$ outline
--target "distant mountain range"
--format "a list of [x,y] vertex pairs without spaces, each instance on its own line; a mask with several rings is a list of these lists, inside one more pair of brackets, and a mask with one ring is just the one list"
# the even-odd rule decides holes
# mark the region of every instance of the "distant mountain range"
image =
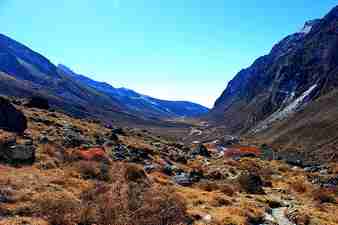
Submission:
[[56,66],[43,56],[35,52],[27,47],[8,37],[0,34],[0,94],[24,97],[29,97],[35,95],[41,95],[50,100],[51,104],[60,109],[75,116],[84,117],[94,116],[99,119],[122,121],[126,120],[135,122],[152,120],[152,122],[164,119],[178,117],[189,117],[200,116],[208,112],[208,108],[194,103],[183,101],[170,101],[162,100],[150,97],[125,88],[115,88],[106,83],[96,81],[82,75],[77,74],[65,66],[62,65]]
[[126,107],[127,107],[129,112],[136,114],[144,114],[153,117],[165,117],[169,118],[178,117],[195,117],[200,116],[207,113],[209,110],[205,107],[198,104],[185,101],[170,101],[157,99],[149,96],[143,95],[132,90],[125,88],[115,88],[109,84],[102,82],[98,82],[87,77],[86,76],[77,74],[67,67],[63,65],[58,65],[58,69],[60,73],[66,75],[84,85],[106,94],[111,97],[115,98],[120,102]]
[[216,102],[208,117],[216,125],[222,125],[227,133],[253,136],[266,143],[273,143],[277,148],[284,148],[292,152],[301,149],[301,157],[305,154],[307,158],[314,158],[319,156],[325,159],[338,160],[338,46],[338,5],[323,18],[307,22],[302,30],[288,36],[273,47],[270,53],[257,59],[250,67],[242,70],[236,75]]

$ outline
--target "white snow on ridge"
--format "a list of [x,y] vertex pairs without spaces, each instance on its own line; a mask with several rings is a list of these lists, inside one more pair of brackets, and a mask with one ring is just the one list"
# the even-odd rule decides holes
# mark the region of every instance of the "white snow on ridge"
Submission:
[[311,30],[312,29],[312,25],[305,25],[300,31],[300,33],[308,34]]
[[306,99],[307,95],[308,96],[314,91],[318,84],[314,84],[299,97],[296,99],[283,109],[279,110],[271,115],[266,119],[260,123],[254,128],[253,128],[252,132],[255,133],[262,131],[266,129],[274,122],[278,120],[282,120],[286,118],[295,112],[302,106],[307,103],[303,101]]
[[304,26],[299,32],[300,33],[308,34],[311,30],[313,26],[317,24],[320,20],[319,19],[315,19],[313,20],[307,21]]

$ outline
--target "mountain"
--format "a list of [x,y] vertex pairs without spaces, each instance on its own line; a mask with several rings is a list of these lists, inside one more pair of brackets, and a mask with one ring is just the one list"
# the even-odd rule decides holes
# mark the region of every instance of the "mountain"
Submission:
[[14,40],[4,35],[0,34],[0,94],[21,97],[28,97],[36,95],[41,95],[49,100],[52,106],[74,116],[81,117],[93,117],[110,122],[112,120],[121,122],[136,123],[157,123],[161,119],[165,119],[173,117],[189,116],[198,116],[209,111],[208,109],[200,105],[188,102],[165,101],[156,99],[142,95],[127,89],[116,89],[108,84],[95,81],[87,77],[76,74],[64,66],[56,66],[43,56]]
[[77,74],[67,67],[63,65],[58,65],[58,69],[68,76],[77,81],[83,85],[87,86],[105,94],[115,98],[122,103],[127,107],[129,111],[135,114],[146,115],[153,117],[167,118],[180,117],[195,117],[200,116],[207,113],[209,109],[203,106],[198,104],[185,101],[170,101],[157,99],[152,97],[141,94],[129,89],[125,88],[115,88],[109,84],[102,82],[95,81],[86,76]]
[[226,133],[247,135],[262,140],[275,146],[279,149],[287,149],[291,151],[297,151],[311,159],[318,158],[338,160],[337,150],[338,146],[338,135],[336,131],[338,127],[338,100],[337,96],[338,82],[338,5],[323,18],[307,22],[302,30],[288,36],[273,47],[270,53],[257,59],[250,67],[242,70],[236,75],[216,102],[208,117],[215,124],[222,124]]

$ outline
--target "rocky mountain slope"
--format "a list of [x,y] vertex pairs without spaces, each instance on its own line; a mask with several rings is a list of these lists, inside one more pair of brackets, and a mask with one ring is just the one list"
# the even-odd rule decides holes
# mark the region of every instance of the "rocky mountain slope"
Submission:
[[188,102],[163,101],[139,94],[130,90],[122,89],[116,89],[109,85],[91,80],[89,78],[75,74],[67,68],[63,66],[58,67],[52,64],[48,59],[10,38],[4,35],[0,35],[0,94],[11,96],[15,96],[28,97],[36,95],[41,95],[49,99],[50,103],[55,107],[73,115],[81,117],[93,117],[104,120],[109,121],[113,118],[117,121],[129,123],[152,123],[158,121],[159,118],[168,118],[186,116],[196,116],[208,112],[208,109],[200,105]]
[[[216,102],[209,116],[212,121],[222,122],[226,132],[238,134],[249,134],[258,137],[264,137],[267,143],[278,144],[278,148],[298,149],[307,153],[316,151],[315,158],[325,155],[324,159],[338,160],[338,155],[332,146],[336,146],[337,135],[333,131],[338,129],[337,111],[338,105],[336,94],[338,82],[338,6],[330,11],[324,18],[307,22],[302,30],[285,38],[273,47],[270,53],[257,59],[250,67],[242,70],[236,75]],[[331,145],[329,152],[325,151]]]
[[58,65],[58,70],[63,74],[68,76],[77,81],[83,85],[87,86],[114,98],[115,98],[125,106],[128,110],[130,112],[137,115],[146,115],[154,117],[164,117],[168,118],[181,117],[196,117],[205,114],[209,111],[206,107],[194,103],[183,101],[170,101],[162,100],[143,95],[132,90],[125,88],[116,88],[106,83],[93,80],[88,77],[74,73],[72,70],[63,65]]

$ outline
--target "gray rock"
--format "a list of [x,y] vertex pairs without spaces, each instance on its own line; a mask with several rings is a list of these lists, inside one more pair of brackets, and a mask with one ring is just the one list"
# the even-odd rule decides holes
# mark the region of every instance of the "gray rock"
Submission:
[[73,148],[78,147],[82,145],[91,145],[92,143],[81,135],[81,130],[80,130],[77,128],[67,124],[64,126],[63,133],[63,145],[68,148]]
[[211,157],[211,155],[207,148],[204,145],[200,144],[192,151],[191,155],[192,154],[194,156],[200,155],[201,156],[207,157]]
[[176,183],[182,186],[191,186],[193,183],[192,179],[191,179],[189,174],[185,173],[180,174],[173,177],[175,178],[173,178],[175,182]]
[[7,131],[12,132],[23,133],[27,128],[27,120],[23,113],[15,108],[7,99],[0,97],[0,129],[3,129]]
[[12,164],[15,165],[20,165],[33,164],[35,161],[35,147],[32,143],[28,142],[23,144],[16,144],[14,140],[10,140],[0,144],[0,159],[6,163]]
[[152,164],[147,164],[149,165],[145,165],[144,168],[144,169],[146,173],[150,173],[154,171],[156,168],[156,166]]

